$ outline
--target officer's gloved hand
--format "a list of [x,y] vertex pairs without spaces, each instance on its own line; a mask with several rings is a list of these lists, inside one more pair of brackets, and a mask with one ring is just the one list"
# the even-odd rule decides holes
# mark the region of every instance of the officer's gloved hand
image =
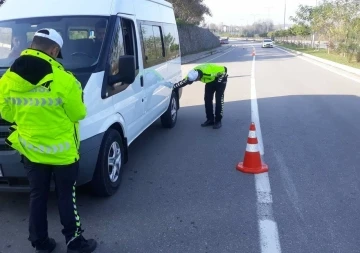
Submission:
[[193,81],[186,80],[188,81],[186,82],[188,86],[189,85],[193,84]]

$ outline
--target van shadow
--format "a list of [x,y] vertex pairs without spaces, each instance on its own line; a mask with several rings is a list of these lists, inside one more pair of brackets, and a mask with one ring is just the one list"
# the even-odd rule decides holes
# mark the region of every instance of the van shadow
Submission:
[[[95,198],[86,191],[78,194],[78,205],[87,235],[102,240],[98,252],[118,253],[125,252],[154,252],[161,249],[165,250],[169,244],[179,247],[176,252],[184,250],[183,246],[176,243],[179,239],[177,234],[167,230],[168,226],[182,230],[182,238],[196,248],[201,240],[213,241],[212,247],[216,253],[225,242],[229,245],[237,245],[237,235],[221,236],[221,231],[214,237],[206,233],[199,233],[197,242],[186,237],[186,225],[178,223],[174,217],[192,215],[194,219],[199,219],[197,215],[215,215],[215,210],[209,207],[234,202],[234,193],[242,203],[240,213],[237,205],[227,207],[229,211],[244,220],[241,229],[252,231],[246,224],[256,219],[250,215],[256,213],[255,206],[256,200],[252,176],[236,173],[235,166],[243,157],[251,119],[250,100],[244,100],[225,103],[223,126],[220,130],[199,127],[205,117],[203,105],[180,108],[177,125],[172,129],[163,129],[159,121],[155,122],[130,146],[128,163],[124,169],[121,186],[116,194],[109,198]],[[346,161],[346,167],[353,167],[359,157],[349,160],[346,150],[338,152],[343,146],[356,151],[360,148],[360,144],[349,140],[357,139],[360,131],[360,122],[352,116],[357,115],[360,102],[358,96],[334,95],[300,95],[258,99],[264,141],[266,152],[265,158],[271,168],[277,168],[275,152],[286,153],[290,148],[283,143],[293,143],[297,148],[286,161],[290,166],[294,161],[309,159],[326,168],[336,176],[341,176],[338,165],[332,161],[324,162],[324,157],[319,157],[318,162],[305,148],[320,149],[326,142],[327,148],[322,150],[327,156],[340,161]],[[14,238],[27,238],[28,194],[12,193],[0,193],[0,224],[4,224],[0,230],[0,237],[11,246],[11,250],[0,244],[0,253],[20,252],[31,252],[27,241],[14,243]],[[63,241],[61,234],[55,195],[51,194],[49,202],[49,222],[57,240]],[[257,247],[257,242],[250,242],[255,234],[247,233],[242,241]],[[321,183],[324,188],[329,184],[339,187],[339,181],[333,180]],[[230,224],[235,217],[230,215],[221,222]],[[311,170],[315,178],[321,180],[322,173]],[[354,171],[353,180],[360,179],[359,171]],[[241,192],[236,189],[233,185],[241,185]],[[65,249],[62,244],[55,253]],[[162,236],[162,232],[167,234],[166,241]],[[321,140],[321,144],[316,144],[313,140]],[[326,113],[331,113],[329,117],[322,117]],[[344,131],[351,134],[343,137]],[[272,175],[278,173],[274,169]],[[138,238],[148,238],[139,241]],[[291,173],[305,173],[299,171]],[[198,203],[200,199],[203,207]]]

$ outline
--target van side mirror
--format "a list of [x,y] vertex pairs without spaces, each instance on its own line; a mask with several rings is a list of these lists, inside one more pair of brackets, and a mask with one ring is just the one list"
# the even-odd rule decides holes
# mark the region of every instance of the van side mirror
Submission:
[[119,71],[116,75],[109,76],[108,80],[108,84],[111,85],[121,82],[123,83],[130,84],[134,82],[136,76],[135,65],[135,57],[131,55],[124,55],[119,58],[119,60],[118,67]]

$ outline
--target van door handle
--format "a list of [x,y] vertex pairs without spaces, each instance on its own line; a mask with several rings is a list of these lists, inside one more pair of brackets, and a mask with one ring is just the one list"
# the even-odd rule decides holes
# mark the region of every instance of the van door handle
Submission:
[[141,87],[145,86],[144,85],[144,79],[142,75],[140,78]]

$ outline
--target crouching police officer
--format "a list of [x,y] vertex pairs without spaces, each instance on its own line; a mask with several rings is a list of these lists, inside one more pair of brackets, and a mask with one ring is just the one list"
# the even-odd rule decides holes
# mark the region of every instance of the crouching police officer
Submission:
[[[205,102],[206,115],[207,119],[201,126],[205,127],[209,126],[213,126],[214,129],[218,129],[222,126],[221,122],[223,117],[224,103],[224,93],[226,88],[227,80],[227,69],[225,66],[221,66],[214,64],[202,64],[192,69],[184,79],[178,83],[174,84],[174,89],[184,87],[196,81],[200,81],[205,83],[205,94],[204,98]],[[213,104],[214,92],[215,94],[216,101],[215,114],[215,118],[213,111]]]
[[47,211],[47,202],[52,175],[55,182],[60,218],[63,228],[62,232],[65,237],[68,253],[82,253],[93,252],[97,246],[96,240],[85,240],[82,233],[81,225],[76,203],[75,187],[79,168],[79,121],[86,117],[86,109],[82,99],[82,88],[80,84],[72,74],[66,71],[56,58],[62,58],[61,49],[63,41],[59,33],[52,29],[42,29],[35,33],[30,49],[25,49],[0,80],[0,112],[2,118],[14,124],[10,129],[12,132],[5,142],[10,146],[19,151],[23,158],[24,165],[31,188],[30,199],[29,240],[38,253],[50,253],[56,248],[56,241],[48,236]]

